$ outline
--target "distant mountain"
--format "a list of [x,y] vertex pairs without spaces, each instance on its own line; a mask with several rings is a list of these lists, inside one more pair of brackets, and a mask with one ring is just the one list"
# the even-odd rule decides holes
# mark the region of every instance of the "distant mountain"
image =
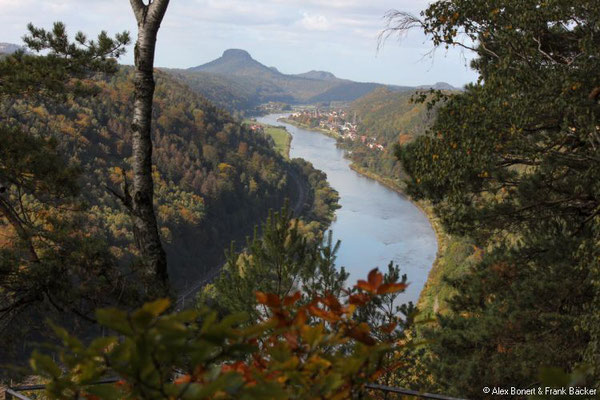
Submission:
[[0,42],[0,54],[11,54],[19,50],[24,49],[23,47],[15,44],[10,43]]
[[228,75],[271,78],[280,76],[282,74],[264,65],[253,59],[249,53],[244,50],[238,49],[227,49],[221,57],[203,65],[188,69],[192,72],[198,72],[198,71]]
[[294,75],[296,76],[304,78],[322,80],[337,80],[338,78],[333,74],[329,72],[312,70],[308,72],[300,74]]
[[[274,67],[268,67],[256,60],[246,51],[239,49],[230,49],[225,51],[221,57],[208,63],[185,70],[170,70],[195,90],[216,103],[230,110],[240,109],[245,110],[269,101],[279,101],[294,104],[320,103],[335,101],[352,101],[357,99],[377,88],[387,86],[382,84],[357,82],[338,78],[330,72],[315,70],[300,74],[283,74]],[[410,88],[388,86],[393,90],[405,90]]]
[[461,89],[457,88],[445,82],[437,82],[436,84],[432,85],[425,85],[417,86],[416,89],[426,89],[443,90],[458,91],[463,89]]

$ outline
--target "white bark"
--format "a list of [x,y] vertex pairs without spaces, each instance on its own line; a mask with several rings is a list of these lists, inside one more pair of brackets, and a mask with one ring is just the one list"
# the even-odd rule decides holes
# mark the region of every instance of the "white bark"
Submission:
[[135,47],[134,109],[131,127],[132,132],[133,164],[134,177],[131,190],[131,203],[130,208],[133,215],[134,232],[137,245],[143,260],[149,269],[155,273],[158,279],[164,283],[168,281],[166,254],[162,246],[153,204],[154,185],[152,175],[152,152],[151,127],[152,107],[155,84],[153,73],[155,49],[158,31],[170,0],[154,0],[147,5],[141,0],[130,0],[138,25],[138,35]]

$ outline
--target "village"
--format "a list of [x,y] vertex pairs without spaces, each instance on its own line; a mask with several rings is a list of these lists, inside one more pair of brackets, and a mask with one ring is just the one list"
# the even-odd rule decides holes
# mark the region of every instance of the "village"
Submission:
[[384,146],[377,142],[376,138],[358,133],[358,126],[356,113],[350,113],[343,109],[322,111],[317,108],[313,109],[304,109],[293,112],[287,119],[315,129],[318,128],[329,132],[333,136],[343,140],[355,142],[360,142],[369,148],[381,151],[384,151]]

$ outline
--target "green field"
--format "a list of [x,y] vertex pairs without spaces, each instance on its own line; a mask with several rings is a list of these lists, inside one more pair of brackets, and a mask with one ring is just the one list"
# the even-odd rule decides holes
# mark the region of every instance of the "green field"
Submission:
[[247,124],[257,124],[263,126],[266,134],[272,137],[275,143],[275,147],[277,151],[281,154],[287,159],[289,159],[289,155],[291,139],[291,135],[285,128],[269,125],[264,124],[249,120],[245,120],[244,123]]

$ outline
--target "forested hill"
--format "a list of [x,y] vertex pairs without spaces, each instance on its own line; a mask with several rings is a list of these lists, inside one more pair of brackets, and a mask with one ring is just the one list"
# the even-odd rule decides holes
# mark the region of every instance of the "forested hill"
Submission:
[[415,91],[403,92],[397,92],[384,88],[379,88],[355,101],[350,106],[349,112],[352,116],[355,112],[359,125],[359,132],[375,137],[386,144],[390,144],[399,141],[404,141],[424,133],[425,129],[432,119],[425,104],[411,101],[416,93]]
[[[274,151],[269,138],[246,130],[234,121],[232,117],[165,73],[158,73],[154,104],[154,145],[156,208],[169,259],[169,273],[174,284],[180,288],[204,275],[209,267],[215,267],[223,257],[223,250],[233,238],[242,241],[267,214],[269,208],[280,209],[286,197],[295,198],[299,183],[290,181],[289,170],[296,168],[304,186],[309,178]],[[12,103],[4,115],[20,121],[29,133],[54,132],[61,153],[81,167],[82,194],[94,221],[91,225],[113,245],[112,251],[126,261],[135,250],[129,216],[110,190],[118,191],[125,178],[131,182],[129,159],[131,152],[130,124],[133,88],[131,68],[123,67],[113,78],[100,83],[101,91],[97,96],[75,100],[69,99],[57,105]]]
[[[354,166],[392,180],[395,185],[402,186],[405,176],[401,164],[394,153],[394,145],[399,144],[404,144],[425,133],[435,114],[435,110],[429,112],[425,104],[411,101],[418,91],[398,92],[383,88],[379,88],[351,103],[347,113],[348,117],[357,122],[357,137],[353,140],[347,139],[343,140],[343,146],[350,151],[349,156],[353,162]],[[369,143],[383,146],[384,152],[370,147]]]

